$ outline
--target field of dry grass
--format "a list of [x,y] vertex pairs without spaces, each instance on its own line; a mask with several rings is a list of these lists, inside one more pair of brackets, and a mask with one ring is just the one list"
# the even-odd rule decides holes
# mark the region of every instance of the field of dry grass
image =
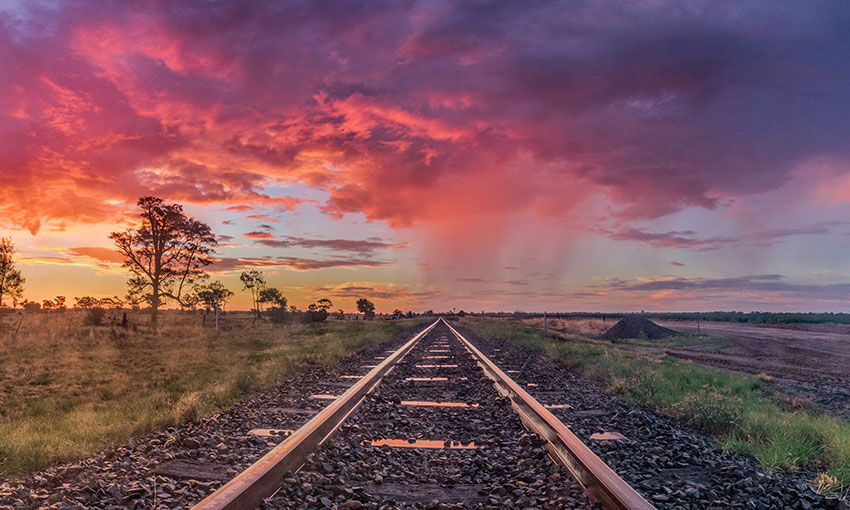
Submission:
[[253,323],[248,314],[230,314],[218,333],[208,320],[204,328],[200,313],[165,312],[157,335],[145,328],[146,316],[130,315],[130,328],[120,327],[120,317],[109,318],[104,326],[85,326],[83,311],[69,311],[62,313],[39,313],[22,316],[15,314],[0,315],[0,477],[35,469],[63,460],[79,457],[162,427],[210,413],[236,402],[244,393],[256,387],[270,386],[304,368],[328,363],[373,344],[388,340],[394,333],[416,321],[342,321],[313,325],[274,325],[263,322]]
[[[550,331],[555,332],[578,335],[594,337],[601,335],[617,322],[613,320],[605,321],[598,319],[569,319],[547,318],[547,326]],[[532,318],[519,321],[524,325],[536,328],[543,329],[544,323],[544,318]]]

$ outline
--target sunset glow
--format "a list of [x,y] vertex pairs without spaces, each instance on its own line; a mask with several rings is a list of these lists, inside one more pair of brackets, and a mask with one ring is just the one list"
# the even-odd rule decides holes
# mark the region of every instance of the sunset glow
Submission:
[[789,3],[529,2],[103,2],[76,1],[6,1],[0,8],[0,236],[13,238],[28,300],[38,301],[60,295],[124,296],[127,274],[107,235],[134,223],[136,199],[148,195],[183,204],[187,213],[209,224],[219,241],[211,273],[236,293],[229,308],[248,309],[250,301],[237,276],[245,269],[257,268],[299,308],[324,297],[350,312],[359,297],[372,298],[379,312],[403,310],[754,310],[847,311],[850,300],[850,34],[850,6],[844,2]]

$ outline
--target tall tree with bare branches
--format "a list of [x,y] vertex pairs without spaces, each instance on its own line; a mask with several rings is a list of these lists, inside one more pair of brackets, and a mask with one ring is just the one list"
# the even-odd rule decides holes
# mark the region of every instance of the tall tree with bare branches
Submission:
[[140,226],[121,232],[114,232],[109,236],[115,243],[119,251],[124,257],[124,265],[134,276],[128,281],[129,289],[128,295],[140,297],[151,306],[151,323],[155,330],[158,323],[158,308],[170,298],[182,304],[181,298],[191,283],[205,275],[204,268],[212,262],[213,247],[217,242],[208,225],[186,215],[180,204],[164,202],[161,198],[143,197],[138,200]]
[[254,269],[243,271],[240,276],[240,279],[243,283],[243,290],[248,290],[251,292],[253,307],[253,311],[255,316],[255,320],[261,318],[261,309],[260,311],[261,300],[260,300],[262,291],[266,288],[266,281],[264,278],[263,273]]
[[0,308],[2,305],[4,296],[11,296],[13,306],[17,305],[17,300],[21,298],[25,281],[19,270],[15,269],[14,253],[16,252],[14,245],[10,238],[0,238]]

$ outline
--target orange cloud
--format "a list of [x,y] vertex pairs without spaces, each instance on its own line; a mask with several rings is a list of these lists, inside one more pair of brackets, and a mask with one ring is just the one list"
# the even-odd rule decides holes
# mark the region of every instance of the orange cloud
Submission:
[[243,233],[242,236],[247,238],[260,239],[272,239],[276,236],[268,232],[264,231],[250,231],[252,232]]
[[103,262],[117,264],[122,264],[124,260],[123,256],[118,252],[111,248],[95,247],[73,247],[67,249],[67,253],[73,256],[82,257],[88,257]]

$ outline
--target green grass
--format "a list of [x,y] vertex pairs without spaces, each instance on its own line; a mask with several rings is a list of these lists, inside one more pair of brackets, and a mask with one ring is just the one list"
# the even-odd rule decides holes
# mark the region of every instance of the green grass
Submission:
[[292,325],[278,326],[245,320],[243,326],[220,332],[200,327],[200,316],[174,312],[166,313],[159,334],[82,325],[82,313],[68,312],[61,314],[41,314],[26,316],[19,335],[14,338],[0,330],[0,478],[39,469],[62,461],[76,459],[158,429],[214,413],[237,402],[247,391],[273,385],[310,367],[330,364],[349,354],[389,339],[393,334],[420,321],[344,321],[315,325]]
[[750,375],[702,366],[660,355],[623,349],[603,343],[557,342],[544,338],[540,331],[502,321],[467,320],[461,324],[486,338],[500,338],[539,351],[601,382],[626,400],[648,406],[700,428],[713,435],[720,447],[755,457],[767,469],[776,472],[789,472],[805,468],[819,471],[816,482],[823,491],[850,488],[850,423],[797,404],[767,387],[761,379]]
[[715,337],[710,338],[694,334],[681,334],[676,336],[657,340],[652,340],[645,338],[625,339],[620,342],[627,345],[634,345],[658,348],[671,348],[697,346],[704,346],[711,349],[718,349],[718,344],[728,342],[726,339]]

